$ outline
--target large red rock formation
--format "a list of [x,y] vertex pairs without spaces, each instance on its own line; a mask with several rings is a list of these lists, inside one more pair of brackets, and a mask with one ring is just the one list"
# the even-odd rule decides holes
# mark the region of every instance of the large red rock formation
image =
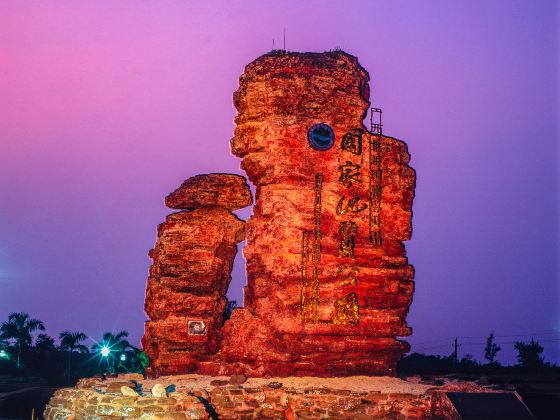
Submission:
[[[152,373],[156,375],[188,372],[195,369],[199,360],[203,360],[217,351],[220,343],[224,309],[227,302],[225,295],[231,279],[231,270],[237,250],[236,244],[244,240],[244,223],[226,209],[239,206],[244,202],[250,204],[251,200],[250,191],[243,178],[235,175],[212,174],[213,182],[208,185],[208,175],[191,178],[186,183],[192,195],[204,197],[204,207],[172,214],[159,227],[156,245],[149,255],[153,260],[147,284],[145,309],[150,321],[146,323],[143,348],[151,360]],[[229,187],[235,184],[240,197],[234,197]],[[217,198],[213,201],[209,198],[215,193]],[[220,179],[223,190],[220,195]],[[200,206],[201,200],[195,206]]]
[[[245,252],[248,279],[243,309],[235,310],[223,327],[221,321],[231,264],[243,225],[226,211],[249,201],[235,187],[241,181],[230,179],[227,184],[204,177],[187,182],[167,199],[168,204],[179,209],[221,204],[225,209],[210,211],[206,206],[190,213],[175,213],[160,227],[158,243],[152,254],[153,261],[145,308],[152,321],[147,324],[144,346],[152,360],[155,374],[195,372],[213,374],[344,376],[358,374],[394,374],[397,361],[409,348],[407,343],[396,339],[412,332],[404,320],[412,299],[414,269],[408,263],[403,242],[410,239],[415,173],[410,167],[406,143],[381,134],[381,125],[366,127],[362,124],[369,107],[369,76],[354,57],[339,51],[321,54],[303,53],[266,54],[247,66],[233,98],[237,111],[235,135],[230,144],[234,154],[242,158],[241,166],[257,189],[253,214],[246,223],[247,241]],[[188,320],[204,320],[207,335],[188,335]],[[220,189],[220,185],[234,186],[231,195]]]
[[[235,135],[231,142],[232,152],[243,159],[241,165],[257,189],[253,216],[247,221],[247,243],[244,252],[247,262],[248,284],[245,290],[245,309],[237,311],[225,325],[223,339],[216,363],[203,363],[200,370],[207,373],[247,373],[255,375],[307,375],[330,376],[358,374],[394,374],[397,360],[410,347],[395,337],[411,334],[405,320],[413,293],[413,267],[408,264],[403,244],[411,235],[411,206],[414,195],[415,173],[408,165],[409,157],[405,143],[390,137],[371,135],[362,122],[369,108],[368,75],[355,58],[340,51],[322,54],[294,53],[262,56],[246,67],[234,99],[237,111]],[[307,132],[316,124],[327,124],[334,131],[334,144],[326,150],[316,150],[325,146],[325,131],[320,132],[318,148],[312,147]]]

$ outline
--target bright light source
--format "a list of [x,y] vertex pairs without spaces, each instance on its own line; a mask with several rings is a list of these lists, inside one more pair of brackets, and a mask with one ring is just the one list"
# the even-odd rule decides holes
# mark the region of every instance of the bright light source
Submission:
[[125,361],[126,360],[126,356],[125,354],[121,354],[120,359],[121,361]]
[[103,357],[107,357],[109,355],[110,351],[110,350],[107,346],[103,346],[101,350],[101,354]]
[[6,350],[0,350],[0,358],[7,358],[8,356],[6,352],[4,351]]

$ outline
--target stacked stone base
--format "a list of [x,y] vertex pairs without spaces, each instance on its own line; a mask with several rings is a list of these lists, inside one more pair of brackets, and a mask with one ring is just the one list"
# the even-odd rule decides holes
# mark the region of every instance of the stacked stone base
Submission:
[[[183,375],[172,377],[163,377],[155,381],[142,381],[144,396],[124,396],[119,391],[120,387],[132,384],[119,378],[100,382],[87,380],[77,387],[58,390],[45,409],[44,415],[45,419],[77,419],[88,418],[103,419],[126,418],[175,419],[315,419],[319,418],[344,419],[367,419],[390,418],[414,419],[451,418],[445,410],[446,405],[442,403],[446,391],[460,389],[472,392],[492,392],[469,383],[455,383],[437,388],[392,378],[351,377],[332,382],[328,380],[318,382],[316,378],[251,379],[245,383],[236,385],[227,377],[207,377],[196,375]],[[156,383],[175,384],[176,391],[169,394],[167,398],[155,398],[150,395],[150,388]]]

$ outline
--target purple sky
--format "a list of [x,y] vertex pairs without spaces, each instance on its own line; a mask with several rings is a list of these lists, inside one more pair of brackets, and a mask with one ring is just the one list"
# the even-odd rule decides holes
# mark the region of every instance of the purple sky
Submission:
[[[81,330],[96,338],[104,331],[126,329],[137,344],[143,332],[143,300],[149,263],[147,252],[154,244],[157,226],[168,212],[162,198],[193,174],[215,172],[240,172],[238,159],[230,155],[229,140],[234,132],[232,94],[245,65],[271,48],[273,37],[278,47],[285,26],[289,51],[322,51],[339,47],[357,56],[372,78],[372,104],[384,108],[384,132],[407,142],[418,177],[413,222],[413,239],[407,245],[410,262],[416,266],[416,292],[408,320],[415,332],[409,341],[420,351],[450,354],[452,337],[460,336],[460,354],[482,355],[482,343],[492,330],[503,344],[499,359],[506,364],[515,360],[511,342],[534,335],[542,341],[548,361],[560,362],[558,154],[559,78],[558,5],[555,1],[375,2],[294,1],[194,2],[98,1],[39,2],[3,1],[0,5],[0,321],[13,311],[25,311],[45,321],[49,333],[56,336],[63,329]],[[239,299],[244,278],[243,261],[237,261],[231,295]]]

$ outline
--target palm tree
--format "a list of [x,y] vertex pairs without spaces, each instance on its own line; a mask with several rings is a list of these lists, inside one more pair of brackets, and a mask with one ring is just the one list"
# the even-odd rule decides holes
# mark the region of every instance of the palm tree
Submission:
[[62,331],[59,335],[60,340],[60,344],[59,348],[64,351],[65,349],[68,353],[68,384],[71,380],[71,368],[72,354],[75,350],[81,353],[88,353],[88,348],[84,345],[79,343],[87,339],[86,334],[79,332]]
[[17,368],[21,369],[21,358],[22,348],[30,346],[32,341],[31,333],[37,330],[45,330],[43,322],[37,319],[31,319],[27,313],[22,312],[20,313],[11,313],[8,317],[8,321],[3,323],[0,327],[0,338],[7,339],[14,339],[17,345]]
[[114,363],[115,357],[110,354],[112,353],[119,352],[123,352],[131,347],[130,343],[125,339],[129,336],[127,331],[120,331],[119,333],[115,334],[108,332],[103,334],[102,342],[94,344],[94,351],[101,352],[102,348],[104,347],[108,348],[110,352],[107,358],[107,364],[110,372],[113,373],[115,372]]
[[3,358],[8,358],[9,360],[9,352],[8,347],[9,349],[9,344],[7,340],[0,338],[0,359]]
[[125,339],[129,336],[127,331],[120,331],[119,333],[113,334],[108,332],[104,333],[103,338],[103,342],[113,351],[123,351],[130,347],[129,342]]
[[50,336],[46,334],[42,333],[37,335],[34,346],[34,349],[39,352],[46,352],[54,350],[56,346],[55,347],[54,339]]

